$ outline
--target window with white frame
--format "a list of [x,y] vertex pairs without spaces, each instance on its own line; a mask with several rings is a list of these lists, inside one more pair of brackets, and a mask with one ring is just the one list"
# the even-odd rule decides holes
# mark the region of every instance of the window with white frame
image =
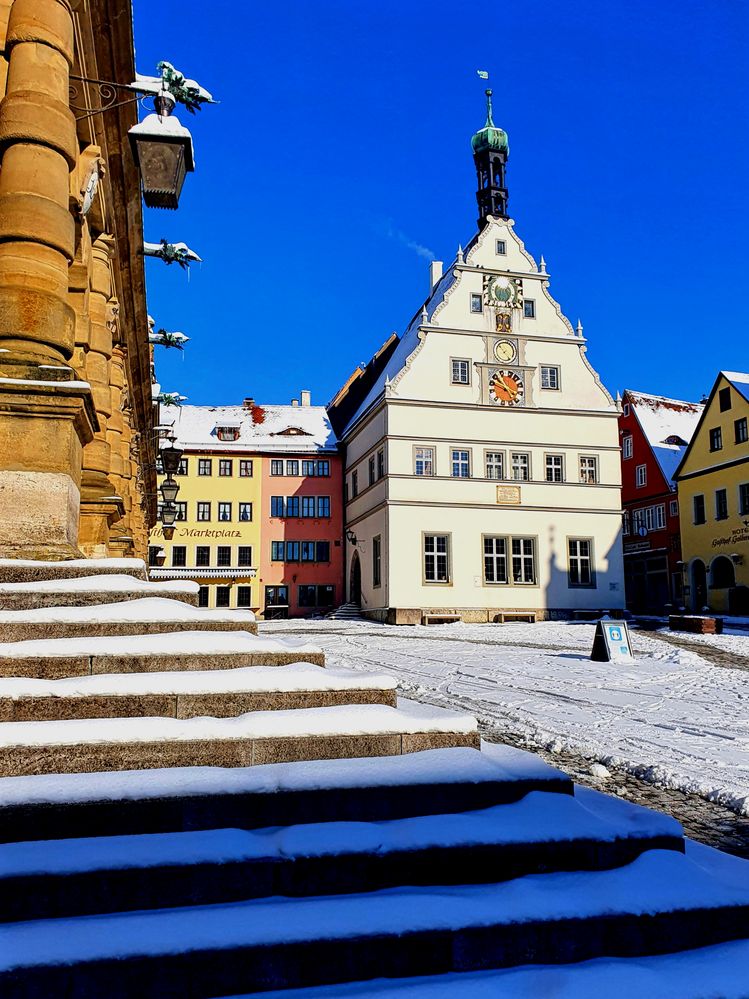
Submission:
[[573,587],[590,587],[594,585],[594,580],[592,560],[592,539],[579,539],[569,538],[568,543],[568,586]]
[[330,518],[331,514],[331,503],[330,496],[317,496],[317,518]]
[[354,499],[358,494],[358,471],[354,470],[352,473],[351,482],[351,495]]
[[540,370],[541,376],[541,388],[547,390],[558,390],[560,386],[560,374],[559,367],[556,366],[542,365]]
[[372,543],[372,583],[373,587],[379,587],[381,584],[381,535],[373,536]]
[[626,402],[623,406],[622,412],[624,417],[628,417],[630,414],[630,404]]
[[285,513],[286,518],[298,518],[300,514],[300,498],[297,494],[292,496],[286,496]]
[[379,449],[377,453],[377,478],[378,480],[384,477],[385,472],[384,449]]
[[517,538],[513,537],[511,541],[512,563],[512,579],[514,584],[524,584],[531,585],[536,583],[535,546],[534,538]]
[[631,435],[628,435],[623,438],[622,447],[622,456],[624,459],[628,459],[632,457],[633,451],[633,439]]
[[273,476],[283,476],[284,472],[284,461],[279,459],[271,460],[270,467],[270,474]]
[[197,521],[211,521],[211,502],[198,501],[197,506]]
[[414,451],[414,474],[418,476],[430,476],[434,475],[434,449],[430,447],[416,447]]
[[198,476],[210,476],[212,473],[212,460],[210,459],[200,458],[198,461]]
[[301,516],[304,518],[315,518],[316,502],[316,496],[301,496]]
[[506,241],[501,239],[497,239],[495,243],[495,249],[496,255],[506,255]]
[[433,582],[442,583],[449,582],[450,577],[449,552],[449,536],[445,534],[424,534],[423,539],[424,575],[425,582]]
[[461,449],[453,449],[451,453],[452,476],[465,478],[470,477],[470,451]]
[[495,479],[500,480],[504,478],[504,453],[500,451],[487,451],[485,455],[486,463],[486,477],[490,479]]
[[636,487],[644,487],[647,483],[647,467],[644,463],[636,467]]
[[271,517],[276,518],[283,518],[285,509],[284,502],[284,498],[281,496],[271,496]]
[[670,514],[672,517],[678,515],[678,500],[675,499],[670,501]]
[[659,504],[639,509],[633,511],[633,524],[635,533],[639,533],[640,528],[645,528],[648,532],[652,531],[665,529],[666,524],[665,511],[665,504]]
[[233,463],[232,459],[219,459],[218,468],[219,476],[226,477],[232,476],[233,472]]
[[749,515],[749,483],[743,483],[739,485],[739,501],[738,505],[739,509],[739,515],[744,516]]
[[253,477],[253,463],[252,459],[241,459],[239,463],[239,473],[240,477]]
[[485,536],[483,540],[484,582],[492,584],[508,584],[507,547],[507,538],[501,537]]
[[286,459],[286,476],[299,476],[299,459]]
[[622,532],[625,537],[631,533],[631,528],[630,513],[627,509],[622,514]]
[[369,486],[373,485],[375,482],[375,456],[371,455],[368,460],[368,464]]
[[474,294],[476,293],[470,295],[470,311],[474,314],[478,314],[483,312],[483,302],[481,294]]
[[598,481],[598,459],[594,456],[580,456],[580,482],[586,484],[596,484]]
[[176,508],[176,514],[175,521],[187,521],[187,501],[175,501],[174,505]]
[[252,521],[252,502],[239,502],[239,521],[248,522]]
[[530,477],[530,457],[528,453],[511,453],[511,476],[514,481],[528,481]]
[[564,467],[563,456],[558,454],[545,454],[545,476],[547,482],[562,482],[564,479]]
[[231,521],[232,517],[232,504],[229,502],[218,502],[218,517],[219,521]]
[[466,385],[470,384],[470,361],[463,359],[451,359],[451,379],[453,384],[459,384]]

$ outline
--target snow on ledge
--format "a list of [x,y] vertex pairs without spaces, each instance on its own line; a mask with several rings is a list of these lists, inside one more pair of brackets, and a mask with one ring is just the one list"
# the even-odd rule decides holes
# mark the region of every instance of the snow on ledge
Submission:
[[17,567],[32,568],[44,568],[57,569],[61,567],[70,568],[101,568],[105,570],[111,567],[123,569],[134,569],[145,570],[145,563],[142,559],[134,558],[76,559],[72,560],[44,561],[29,559],[0,558],[0,569]]
[[0,595],[21,592],[139,592],[156,596],[160,593],[176,592],[193,593],[197,594],[200,585],[192,581],[172,581],[168,583],[146,582],[129,575],[114,573],[70,578],[11,583],[0,583]]
[[95,624],[102,622],[156,622],[179,621],[205,621],[235,623],[250,623],[256,621],[252,610],[212,609],[197,608],[181,600],[155,596],[97,605],[79,606],[65,606],[18,610],[0,610],[0,625],[6,623],[56,623]]

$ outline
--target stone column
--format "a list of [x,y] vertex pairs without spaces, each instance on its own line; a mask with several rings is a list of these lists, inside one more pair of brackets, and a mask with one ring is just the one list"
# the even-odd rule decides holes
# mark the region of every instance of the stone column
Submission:
[[78,150],[74,117],[68,106],[69,71],[73,60],[73,24],[69,0],[15,0],[10,10],[5,50],[8,63],[7,86],[0,108],[0,375],[5,378],[0,388],[0,555],[39,558],[63,558],[78,555],[77,542],[82,446],[92,439],[97,423],[87,383],[78,381],[69,364],[74,344],[74,312],[68,300],[68,268],[74,257],[75,225],[68,207],[70,170],[75,166]]

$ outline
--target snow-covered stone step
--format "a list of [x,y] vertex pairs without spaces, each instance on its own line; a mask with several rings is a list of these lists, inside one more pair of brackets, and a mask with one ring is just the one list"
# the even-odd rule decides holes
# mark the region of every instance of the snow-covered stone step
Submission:
[[372,891],[405,885],[494,883],[540,872],[608,869],[629,863],[647,849],[685,849],[681,826],[669,817],[588,789],[578,789],[576,797],[535,791],[518,802],[465,813],[421,816],[380,822],[332,822],[248,831],[233,829],[28,842],[5,845],[0,856],[0,922],[227,902],[274,896],[298,897]]
[[433,748],[479,745],[476,720],[468,715],[404,702],[397,708],[376,704],[360,704],[338,707],[253,712],[230,718],[126,718],[0,723],[0,776],[107,771],[187,766],[245,767],[264,763],[395,755]]
[[82,559],[59,561],[40,561],[25,559],[0,558],[0,583],[15,583],[81,577],[108,574],[125,574],[146,582],[148,578],[146,565],[143,560],[135,558]]
[[428,750],[404,756],[281,763],[227,770],[219,768],[181,768],[126,772],[60,774],[0,779],[0,842],[179,831],[232,827],[247,829],[312,822],[375,821],[426,814],[463,812],[516,801],[536,790],[572,795],[573,786],[569,777],[532,754],[510,747],[484,743],[481,751],[463,748]]
[[126,574],[116,573],[81,577],[16,583],[0,583],[0,609],[19,610],[58,606],[85,606],[110,603],[147,597],[165,597],[197,606],[199,585],[192,581],[146,582]]
[[417,978],[381,979],[370,982],[285,990],[246,994],[231,999],[356,999],[602,999],[631,999],[635,995],[647,999],[746,999],[749,962],[749,940],[740,940],[684,952],[663,954],[634,960],[626,958],[605,958],[566,965],[533,966],[496,971],[455,973]]
[[201,716],[228,717],[255,711],[284,710],[352,704],[375,703],[396,706],[396,680],[390,676],[359,671],[333,670],[302,662],[289,666],[258,666],[232,669],[120,674],[111,673],[48,681],[22,678],[0,679],[0,722],[19,722],[120,717],[168,717],[184,719]]
[[5,925],[0,953],[0,991],[5,998],[64,995],[184,999],[379,978],[462,972],[532,964],[569,963],[603,957],[639,957],[721,943],[749,936],[749,863],[691,843],[686,856],[670,850],[649,850],[627,866],[613,870],[532,875],[499,884],[438,887],[404,887],[380,892],[297,899],[269,898],[229,904],[21,922]]
[[27,610],[0,610],[0,643],[45,639],[169,633],[188,630],[221,631],[240,630],[257,634],[257,626],[253,612],[248,610],[212,609],[200,609],[182,601],[160,597],[145,597],[121,602],[82,606],[50,607]]
[[149,635],[70,638],[0,644],[0,677],[24,677],[51,680],[67,677],[106,673],[159,672],[181,670],[225,669],[259,665],[284,665],[301,661],[324,665],[324,655],[319,647],[299,639],[278,639],[261,637],[245,632],[226,632],[185,631],[178,633]]

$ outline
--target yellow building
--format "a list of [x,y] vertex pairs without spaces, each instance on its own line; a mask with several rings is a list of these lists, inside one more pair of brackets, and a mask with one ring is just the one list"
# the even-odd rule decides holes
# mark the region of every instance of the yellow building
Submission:
[[674,477],[678,484],[682,553],[684,563],[686,603],[691,612],[698,612],[707,607],[713,612],[749,615],[749,373],[720,372],[690,444]]

